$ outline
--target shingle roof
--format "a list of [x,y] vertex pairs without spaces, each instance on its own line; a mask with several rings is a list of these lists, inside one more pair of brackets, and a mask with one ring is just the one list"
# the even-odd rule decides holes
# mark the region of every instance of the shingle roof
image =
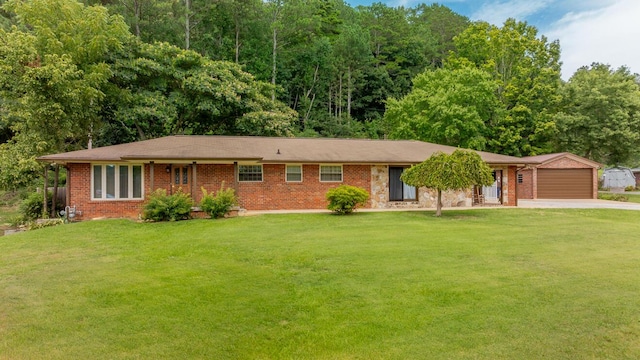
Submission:
[[[410,140],[387,140],[308,138],[259,137],[241,136],[184,136],[171,136],[131,143],[43,156],[37,159],[43,161],[60,163],[110,161],[140,161],[144,162],[195,161],[203,162],[226,161],[254,161],[264,163],[363,163],[410,164],[422,162],[438,150],[449,154],[454,151],[455,147]],[[536,162],[515,157],[478,151],[485,162],[492,164],[527,164]]]
[[523,160],[541,164],[547,163],[552,161],[563,157],[567,157],[582,163],[595,167],[602,167],[602,164],[596,162],[576,155],[571,153],[565,152],[560,153],[554,153],[534,156],[524,157]]

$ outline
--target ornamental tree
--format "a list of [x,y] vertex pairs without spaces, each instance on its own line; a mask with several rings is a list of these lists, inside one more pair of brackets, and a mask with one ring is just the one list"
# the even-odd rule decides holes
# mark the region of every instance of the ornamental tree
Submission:
[[436,152],[429,158],[423,162],[408,169],[401,176],[401,180],[407,184],[416,187],[425,187],[437,190],[437,205],[436,216],[441,216],[442,200],[442,190],[462,190],[467,189],[475,185],[491,185],[494,181],[490,167],[485,163],[477,153],[470,151],[457,149],[452,154],[448,154],[441,152]]

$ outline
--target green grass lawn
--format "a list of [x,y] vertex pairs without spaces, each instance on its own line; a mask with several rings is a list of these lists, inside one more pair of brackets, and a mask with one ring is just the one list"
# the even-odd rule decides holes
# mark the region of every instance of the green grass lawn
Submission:
[[149,224],[121,220],[84,222],[0,237],[0,359],[488,359],[639,359],[640,355],[640,215],[639,211],[587,210],[486,209],[444,212],[442,218],[433,218],[433,212],[360,213],[343,217],[325,214],[267,215],[229,219]]
[[0,190],[0,237],[6,228],[10,228],[10,224],[13,219],[17,218],[20,214],[19,208],[21,200],[19,194],[15,192],[7,191]]
[[624,195],[628,197],[628,201],[631,202],[640,203],[640,195],[636,194],[626,194]]
[[599,199],[608,200],[620,201],[627,202],[640,203],[640,195],[636,194],[622,193],[617,193],[601,192],[603,193],[599,193],[598,197]]

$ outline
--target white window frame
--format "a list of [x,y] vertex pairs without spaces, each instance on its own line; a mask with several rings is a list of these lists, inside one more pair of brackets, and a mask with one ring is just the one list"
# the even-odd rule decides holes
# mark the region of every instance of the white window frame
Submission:
[[[301,164],[286,164],[285,167],[285,181],[288,182],[301,183],[303,180],[303,165]],[[300,180],[289,180],[289,171],[288,171],[290,167],[299,167],[300,171],[299,174],[300,176]],[[298,173],[291,173],[297,175]]]
[[[262,164],[238,164],[238,168],[237,181],[240,182],[252,182],[256,183],[259,182],[263,182],[264,178],[264,169]],[[249,166],[254,167],[259,166],[260,168],[260,180],[241,180],[240,176],[241,174],[240,168],[244,166]]]
[[[144,200],[145,196],[144,176],[144,164],[116,163],[93,163],[90,165],[91,179],[91,187],[90,189],[92,201],[137,201]],[[107,192],[106,190],[107,186],[107,166],[114,166],[114,198],[109,198],[105,197]],[[128,195],[127,197],[120,197],[120,167],[123,166],[127,167]],[[140,197],[135,198],[133,197],[134,187],[134,182],[133,167],[137,166],[140,166]],[[96,166],[101,166],[101,189],[103,196],[101,197],[95,197],[95,179],[94,179]]]
[[[320,164],[319,167],[319,178],[320,182],[327,182],[334,183],[343,182],[344,178],[344,172],[343,165],[341,164],[335,165],[337,164]],[[322,171],[323,167],[339,167],[340,169],[340,180],[324,180],[322,179],[323,173]],[[332,175],[336,173],[331,173]],[[328,175],[330,174],[326,174],[324,175]]]

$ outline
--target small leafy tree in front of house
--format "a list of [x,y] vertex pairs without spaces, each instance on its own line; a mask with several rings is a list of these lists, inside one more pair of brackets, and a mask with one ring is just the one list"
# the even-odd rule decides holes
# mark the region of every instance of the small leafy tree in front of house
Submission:
[[494,181],[491,169],[481,158],[476,152],[457,149],[451,155],[441,152],[436,152],[429,158],[423,162],[408,169],[401,175],[401,180],[407,184],[416,187],[425,187],[437,190],[437,203],[436,216],[441,216],[442,200],[442,191],[453,190],[462,190],[471,188],[474,185],[491,185]]
[[230,188],[225,189],[223,184],[214,197],[214,194],[209,194],[204,187],[201,188],[203,195],[200,205],[201,209],[213,219],[223,217],[230,211],[232,207],[237,206],[238,202],[234,189]]
[[364,189],[359,187],[347,185],[342,185],[328,190],[326,194],[326,198],[329,202],[328,209],[338,214],[344,215],[352,213],[359,205],[364,206],[369,198],[368,192]]
[[175,193],[171,195],[167,195],[166,189],[158,189],[149,196],[149,200],[145,203],[142,214],[142,218],[145,220],[160,221],[170,221],[185,220],[190,218],[191,210],[194,205],[190,195],[179,190]]

